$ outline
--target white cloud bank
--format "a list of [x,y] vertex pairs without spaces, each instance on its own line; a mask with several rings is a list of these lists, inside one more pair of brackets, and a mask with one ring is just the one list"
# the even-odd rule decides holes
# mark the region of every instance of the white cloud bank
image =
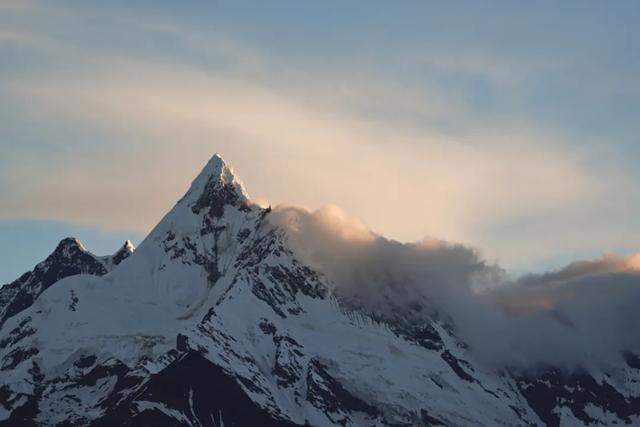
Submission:
[[467,247],[439,241],[428,241],[412,244],[399,243],[374,234],[364,224],[335,207],[327,207],[313,212],[290,206],[275,207],[272,222],[287,229],[291,240],[302,258],[325,273],[334,285],[337,294],[354,305],[388,319],[402,319],[418,323],[429,316],[452,317],[459,336],[469,343],[476,356],[484,362],[496,366],[530,367],[551,364],[572,369],[577,367],[620,362],[625,351],[640,351],[640,339],[634,326],[640,324],[640,311],[636,309],[640,296],[640,254],[624,257],[609,255],[594,261],[575,262],[558,271],[511,280],[499,266],[486,263],[476,251]]

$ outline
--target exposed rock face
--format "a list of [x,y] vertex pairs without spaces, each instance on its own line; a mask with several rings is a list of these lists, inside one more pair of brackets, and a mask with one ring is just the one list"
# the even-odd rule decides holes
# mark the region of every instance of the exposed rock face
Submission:
[[0,425],[201,425],[205,426],[382,425],[534,425],[639,423],[640,365],[637,355],[626,354],[627,365],[612,367],[611,372],[591,371],[566,376],[553,369],[534,374],[491,370],[476,362],[450,323],[434,318],[415,325],[401,319],[379,319],[334,296],[324,276],[299,260],[284,231],[269,223],[270,210],[252,204],[238,179],[219,156],[213,157],[186,194],[133,253],[126,246],[108,259],[92,256],[74,241],[64,241],[48,259],[7,287],[0,289],[3,323],[0,329]]

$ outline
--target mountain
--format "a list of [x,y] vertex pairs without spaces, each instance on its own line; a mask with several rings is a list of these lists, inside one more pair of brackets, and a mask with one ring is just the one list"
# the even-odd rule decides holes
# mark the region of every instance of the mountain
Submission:
[[133,252],[127,247],[109,259],[92,256],[75,241],[64,240],[46,261],[2,290],[2,313],[8,313],[0,330],[0,425],[260,426],[489,425],[541,425],[632,424],[640,422],[640,357],[630,352],[624,365],[567,372],[551,365],[534,370],[497,369],[480,362],[456,332],[455,319],[442,315],[427,317],[418,324],[408,323],[402,316],[381,318],[339,295],[327,275],[302,261],[286,231],[271,220],[272,210],[253,203],[229,166],[217,155],[211,159],[182,198]]
[[30,307],[39,296],[51,286],[63,278],[79,274],[87,274],[102,276],[119,264],[133,252],[134,248],[131,242],[127,241],[117,252],[110,256],[99,257],[88,252],[78,240],[70,237],[62,240],[51,254],[31,271],[24,274],[13,282],[0,287],[0,326],[9,318]]

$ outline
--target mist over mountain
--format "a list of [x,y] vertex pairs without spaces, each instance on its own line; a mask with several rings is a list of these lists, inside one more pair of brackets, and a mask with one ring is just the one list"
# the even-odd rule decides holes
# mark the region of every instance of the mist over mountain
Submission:
[[550,364],[572,370],[579,369],[585,364],[619,364],[627,351],[640,351],[640,337],[631,326],[640,324],[640,311],[636,309],[640,296],[640,255],[624,257],[609,254],[598,260],[574,262],[559,270],[541,274],[512,278],[497,265],[488,264],[477,250],[462,245],[427,239],[421,242],[405,244],[390,240],[371,231],[361,222],[332,205],[313,212],[290,206],[275,207],[271,220],[288,231],[298,255],[329,277],[336,294],[351,305],[386,319],[402,318],[411,323],[424,321],[434,316],[450,318],[458,333],[470,346],[472,352],[483,361],[497,367],[512,366],[527,369],[536,369],[541,365]]
[[95,257],[75,239],[64,239],[50,257],[0,291],[0,425],[321,425],[578,425],[640,422],[640,341],[633,326],[639,324],[640,266],[637,255],[573,263],[557,271],[515,278],[496,265],[486,262],[475,248],[431,239],[403,244],[381,236],[333,205],[313,212],[294,206],[262,207],[252,201],[238,177],[219,155],[214,155],[193,182],[190,188],[136,249],[128,242],[111,257]]

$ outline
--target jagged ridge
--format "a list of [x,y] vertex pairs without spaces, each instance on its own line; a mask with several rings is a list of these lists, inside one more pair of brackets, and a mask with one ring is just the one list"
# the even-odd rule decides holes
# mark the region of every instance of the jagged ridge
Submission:
[[31,306],[41,293],[60,280],[67,277],[79,274],[87,274],[101,276],[105,274],[129,256],[134,250],[133,244],[128,240],[113,256],[98,257],[87,251],[77,238],[69,237],[60,241],[56,248],[44,261],[40,263],[31,271],[24,274],[15,281],[0,287],[0,326],[9,318]]

